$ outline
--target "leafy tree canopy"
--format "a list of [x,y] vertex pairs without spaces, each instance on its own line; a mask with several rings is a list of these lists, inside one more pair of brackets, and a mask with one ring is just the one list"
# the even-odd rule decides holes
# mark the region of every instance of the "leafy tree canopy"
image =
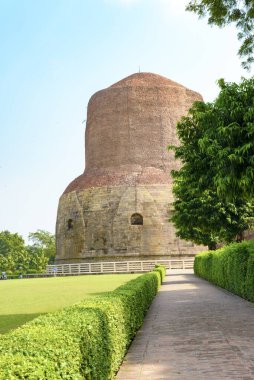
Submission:
[[28,261],[27,250],[26,252],[24,241],[22,237],[16,233],[12,233],[8,231],[2,231],[0,234],[0,271],[5,271],[14,272],[20,270],[28,270]]
[[49,258],[48,259],[50,264],[54,262],[56,251],[55,235],[54,235],[47,231],[39,229],[35,232],[29,234],[29,239],[33,244],[34,250],[35,248],[42,249],[44,253],[44,255]]
[[221,89],[219,96],[213,103],[208,103],[197,110],[198,124],[204,131],[198,142],[199,147],[202,152],[207,158],[210,164],[215,169],[215,174],[213,178],[213,182],[220,197],[227,200],[234,201],[238,199],[253,200],[254,188],[253,184],[254,178],[254,78],[248,79],[242,79],[241,84],[231,83],[225,83],[223,79],[218,82]]
[[177,235],[184,239],[214,247],[217,242],[230,242],[236,238],[241,240],[242,232],[253,225],[253,191],[252,187],[254,172],[253,160],[254,156],[254,122],[254,85],[253,80],[243,80],[240,85],[226,83],[221,79],[219,83],[221,90],[219,97],[212,103],[196,102],[190,110],[188,116],[181,119],[177,126],[178,135],[180,140],[180,146],[172,146],[168,148],[175,150],[175,157],[182,160],[183,165],[181,169],[172,173],[174,178],[175,209],[172,219],[177,229]]
[[252,204],[239,201],[233,203],[222,201],[217,194],[212,188],[203,189],[195,182],[184,177],[185,173],[180,171],[174,174],[175,179],[174,186],[174,194],[176,198],[174,205],[174,212],[171,218],[177,230],[177,235],[183,239],[192,241],[197,244],[207,245],[211,249],[215,249],[217,243],[221,242],[228,243],[236,239],[241,241],[243,232],[252,226],[253,222],[253,214],[254,208]]
[[55,253],[55,236],[46,231],[40,230],[29,234],[29,238],[34,244],[26,246],[24,240],[19,234],[6,231],[0,232],[0,272],[3,271],[10,273],[37,273],[44,272],[47,264],[54,261]]
[[220,27],[233,23],[239,31],[238,34],[238,38],[242,43],[238,52],[238,55],[242,58],[247,60],[242,61],[242,65],[245,69],[249,69],[251,64],[254,60],[253,56],[254,46],[254,0],[191,0],[187,6],[186,10],[194,12],[200,17],[208,16],[208,23],[212,25],[216,25]]

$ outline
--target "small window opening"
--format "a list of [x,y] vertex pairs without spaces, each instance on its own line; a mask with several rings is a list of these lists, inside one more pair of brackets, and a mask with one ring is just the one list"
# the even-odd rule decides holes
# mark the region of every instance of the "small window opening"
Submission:
[[67,229],[70,230],[73,228],[73,220],[72,219],[68,219],[67,224]]
[[131,216],[131,225],[143,225],[143,216],[141,214],[135,213]]

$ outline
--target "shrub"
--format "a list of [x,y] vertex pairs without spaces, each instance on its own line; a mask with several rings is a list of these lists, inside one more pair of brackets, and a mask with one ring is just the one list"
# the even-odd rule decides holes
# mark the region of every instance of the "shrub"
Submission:
[[135,334],[142,324],[144,316],[157,292],[162,279],[165,274],[165,268],[159,266],[153,271],[128,282],[113,291],[100,296],[89,298],[79,303],[56,312],[39,317],[8,334],[1,336],[0,343],[0,379],[31,379],[35,380],[72,379],[78,380],[83,379],[113,379]]
[[164,265],[156,264],[154,270],[154,271],[158,271],[160,274],[161,279],[161,283],[162,283],[164,278],[166,274],[166,267]]
[[203,252],[195,257],[194,268],[195,274],[205,279],[238,295],[251,301],[254,301],[254,241],[245,241],[241,243],[234,243],[219,249],[220,250]]

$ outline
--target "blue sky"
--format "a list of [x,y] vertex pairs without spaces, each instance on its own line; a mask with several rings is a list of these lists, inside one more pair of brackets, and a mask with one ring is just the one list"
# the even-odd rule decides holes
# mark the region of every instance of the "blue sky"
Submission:
[[186,1],[180,0],[0,0],[0,46],[1,50],[0,69],[0,229],[20,233],[26,239],[29,233],[42,228],[54,232],[58,199],[70,181],[84,171],[84,133],[87,102],[93,93],[139,70],[163,75],[201,93],[206,101],[213,101],[217,94],[216,80],[222,77],[229,81],[239,81],[242,76],[249,77],[252,73],[243,72],[236,54],[239,46],[234,28],[219,29],[208,27],[205,20],[199,21],[195,15],[185,12]]

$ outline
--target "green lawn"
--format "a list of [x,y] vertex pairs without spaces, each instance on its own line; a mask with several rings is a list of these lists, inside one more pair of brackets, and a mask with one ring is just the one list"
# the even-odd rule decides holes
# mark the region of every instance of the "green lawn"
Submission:
[[0,281],[0,333],[4,333],[23,324],[39,315],[53,311],[78,302],[84,298],[108,291],[113,290],[126,282],[139,276],[138,274],[117,274],[115,275],[90,275],[70,277],[41,278],[37,279],[23,279]]

